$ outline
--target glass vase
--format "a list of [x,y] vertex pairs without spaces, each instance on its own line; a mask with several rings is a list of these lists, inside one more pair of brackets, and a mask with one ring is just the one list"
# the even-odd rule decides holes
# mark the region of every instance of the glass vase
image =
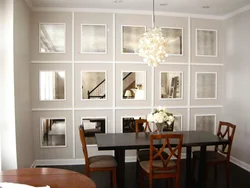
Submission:
[[165,124],[166,123],[156,123],[156,129],[158,133],[162,133],[163,132],[163,128]]

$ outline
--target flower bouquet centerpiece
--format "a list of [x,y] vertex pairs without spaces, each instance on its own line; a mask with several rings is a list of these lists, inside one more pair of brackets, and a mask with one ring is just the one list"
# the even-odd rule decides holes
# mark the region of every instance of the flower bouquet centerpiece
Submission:
[[148,114],[147,119],[148,122],[152,122],[156,124],[157,131],[159,132],[163,132],[164,125],[165,126],[169,126],[173,123],[175,119],[172,113],[170,113],[166,112],[166,109],[161,107],[159,107],[152,112],[153,113]]

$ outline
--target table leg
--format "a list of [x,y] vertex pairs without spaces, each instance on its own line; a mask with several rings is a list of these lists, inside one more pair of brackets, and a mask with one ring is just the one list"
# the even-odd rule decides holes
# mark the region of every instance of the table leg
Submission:
[[191,147],[189,146],[187,147],[186,148],[186,186],[187,188],[191,188],[191,182],[193,181],[191,181],[193,177],[192,178],[191,167]]
[[206,184],[205,180],[206,164],[206,146],[201,146],[200,153],[199,167],[198,182],[197,187],[205,187],[205,182]]
[[118,166],[117,167],[117,187],[122,188],[126,187],[125,186],[125,150],[121,149],[117,149],[116,151],[115,149],[115,158],[117,162]]

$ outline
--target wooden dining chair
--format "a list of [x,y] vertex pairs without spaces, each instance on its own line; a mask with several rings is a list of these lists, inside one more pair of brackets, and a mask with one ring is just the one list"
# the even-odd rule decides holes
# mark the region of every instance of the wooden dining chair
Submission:
[[[230,172],[230,157],[231,149],[233,141],[236,125],[232,124],[228,122],[224,122],[220,121],[217,133],[217,136],[226,139],[228,139],[229,143],[229,144],[224,145],[220,146],[215,146],[215,147],[214,151],[206,151],[206,164],[207,166],[205,181],[207,178],[209,167],[210,166],[214,166],[214,175],[216,180],[217,178],[217,165],[224,164],[226,168],[227,186],[228,188],[229,186]],[[194,151],[193,154],[193,161],[192,170],[194,174],[196,162],[200,159],[200,151]]]
[[101,155],[88,157],[88,153],[86,143],[84,131],[84,126],[80,124],[79,129],[80,137],[83,151],[85,160],[85,164],[86,176],[90,177],[90,172],[99,171],[110,171],[112,175],[111,177],[113,186],[113,188],[115,188],[117,187],[116,180],[116,171],[117,163],[114,157],[110,155]]
[[[169,178],[171,179],[171,188],[173,188],[173,181],[175,178],[175,188],[179,188],[180,186],[180,163],[182,146],[183,136],[182,134],[154,134],[150,136],[150,156],[149,154],[150,160],[148,161],[144,161],[140,162],[140,187],[143,188],[144,186],[144,178],[147,174],[149,177],[149,188],[152,188],[153,179],[157,179],[164,178],[164,179]],[[167,159],[164,158],[162,154],[165,149],[169,149],[169,155]],[[157,143],[161,142],[162,143],[162,147],[158,149],[154,145],[157,141]],[[171,145],[174,140],[174,147]]]
[[[142,161],[148,161],[149,159],[150,150],[148,149],[141,149],[139,150],[138,148],[137,152],[136,157],[137,155],[136,172],[136,176],[138,176],[139,163]],[[139,130],[143,130],[143,132],[152,132],[151,127],[150,129],[149,122],[145,119],[139,119],[135,121],[136,134],[137,133],[141,131]],[[169,155],[165,152],[163,152],[162,154],[166,160],[167,157],[168,158]],[[144,127],[142,126],[145,125]]]

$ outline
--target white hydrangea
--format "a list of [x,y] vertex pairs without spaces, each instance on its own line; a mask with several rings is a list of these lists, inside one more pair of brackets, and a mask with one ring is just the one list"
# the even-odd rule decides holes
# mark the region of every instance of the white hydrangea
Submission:
[[173,115],[166,112],[166,109],[162,107],[158,107],[155,111],[149,114],[148,113],[147,120],[149,122],[159,123],[163,123],[165,122],[169,124],[169,125],[173,123],[174,119],[175,119]]

